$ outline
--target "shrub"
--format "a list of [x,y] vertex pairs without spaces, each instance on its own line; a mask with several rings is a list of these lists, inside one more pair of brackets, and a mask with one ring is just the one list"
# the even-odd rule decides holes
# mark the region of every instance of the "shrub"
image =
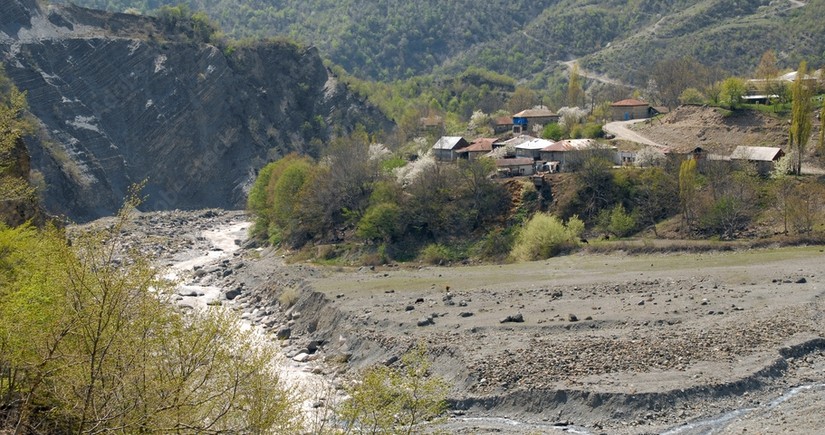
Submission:
[[430,244],[421,250],[419,256],[421,261],[430,264],[442,264],[453,260],[455,256],[451,253],[449,249],[443,245],[439,244]]
[[557,140],[555,141],[561,140],[564,135],[564,128],[560,124],[556,123],[548,123],[545,127],[542,133],[542,138],[546,139]]
[[389,241],[400,232],[400,219],[401,215],[399,206],[392,203],[381,203],[369,207],[359,222],[356,231],[357,236],[366,240],[380,240]]
[[568,225],[564,225],[560,219],[552,215],[544,213],[537,213],[527,223],[519,234],[514,248],[511,254],[517,260],[529,261],[547,258],[572,250],[579,245],[579,237],[584,226],[581,220],[575,216],[570,219]]
[[602,125],[598,123],[587,123],[582,127],[582,131],[581,133],[584,138],[600,138],[604,136],[604,131],[603,133]]
[[622,204],[617,204],[612,210],[602,210],[598,218],[600,227],[605,231],[610,233],[618,237],[624,237],[632,233],[636,226],[636,220],[634,216],[626,211]]
[[283,290],[283,292],[279,295],[278,300],[281,306],[285,309],[292,307],[297,301],[300,295],[299,290],[293,287],[290,287]]

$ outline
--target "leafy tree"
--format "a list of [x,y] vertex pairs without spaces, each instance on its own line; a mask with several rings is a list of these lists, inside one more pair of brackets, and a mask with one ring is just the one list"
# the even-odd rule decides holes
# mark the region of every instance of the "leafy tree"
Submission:
[[732,109],[738,108],[741,103],[743,97],[747,91],[746,83],[743,79],[735,77],[729,77],[722,82],[720,99]]
[[534,106],[538,100],[534,91],[528,88],[519,85],[515,90],[509,99],[506,106],[508,111],[513,114],[517,113],[523,110],[528,109]]
[[790,130],[790,147],[796,154],[796,160],[794,163],[793,172],[799,176],[801,173],[801,164],[805,154],[810,137],[812,128],[812,122],[810,113],[813,109],[813,105],[812,101],[813,91],[812,86],[806,78],[807,74],[807,65],[805,61],[801,61],[797,75],[792,87],[793,102],[792,107],[792,116]]
[[555,123],[550,123],[545,126],[541,136],[545,139],[549,139],[557,141],[562,139],[565,134],[564,128],[561,124],[553,122]]
[[680,94],[679,99],[680,104],[701,104],[705,101],[705,97],[698,89],[690,87],[686,89]]
[[567,104],[572,107],[582,105],[584,104],[585,96],[580,77],[578,63],[574,63],[570,72],[567,91]]
[[28,180],[29,175],[28,160],[22,139],[33,131],[32,124],[24,117],[27,109],[26,94],[18,90],[5,76],[0,67],[0,221],[12,225],[19,224],[35,216],[37,211],[37,198],[35,190]]
[[81,233],[68,245],[65,235],[51,227],[39,232],[27,226],[14,229],[0,226],[0,374],[0,405],[10,419],[2,429],[26,433],[98,433],[103,432],[142,433],[293,432],[302,430],[295,399],[278,380],[273,358],[277,349],[262,345],[240,327],[238,318],[228,312],[214,310],[183,315],[166,300],[168,286],[148,257],[126,248],[122,233],[129,221],[128,212],[138,201],[133,195],[113,226]]
[[679,196],[682,215],[684,224],[688,227],[692,226],[695,219],[695,214],[697,195],[697,167],[696,160],[692,159],[686,159],[680,164],[679,175]]
[[766,50],[763,54],[755,71],[755,76],[759,79],[763,80],[766,82],[776,78],[779,74],[779,70],[777,66],[777,59],[774,50]]
[[818,142],[821,154],[825,155],[825,102],[823,102],[819,115],[820,124],[819,133],[819,142]]
[[600,212],[599,218],[600,226],[606,231],[618,237],[624,237],[630,235],[636,227],[637,223],[635,217],[631,214],[627,212],[622,204],[617,204],[613,209],[609,210],[605,209]]
[[392,433],[409,434],[421,430],[423,426],[442,415],[446,410],[446,396],[448,387],[444,380],[430,373],[431,364],[426,355],[426,349],[421,345],[402,356],[399,367],[394,368],[381,365],[371,367],[363,373],[358,381],[347,389],[349,399],[343,404],[339,415],[345,426],[345,433],[354,432],[376,434]]
[[363,239],[368,240],[381,240],[385,242],[389,242],[401,232],[401,209],[397,204],[384,202],[370,206],[366,211],[360,220],[357,227],[357,235]]

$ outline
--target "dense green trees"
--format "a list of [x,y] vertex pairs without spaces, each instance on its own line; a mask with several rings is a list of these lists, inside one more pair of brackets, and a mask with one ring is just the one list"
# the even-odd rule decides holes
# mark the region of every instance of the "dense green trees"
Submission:
[[395,158],[380,147],[370,147],[366,135],[356,134],[332,145],[328,153],[316,163],[305,157],[292,155],[266,166],[261,172],[250,192],[248,205],[255,218],[253,234],[287,246],[300,247],[309,241],[337,241],[354,236],[361,241],[393,249],[398,255],[407,256],[429,243],[476,237],[485,234],[489,223],[501,221],[508,210],[510,198],[503,185],[490,179],[494,169],[490,160],[461,161],[456,164],[440,163],[426,156],[410,164],[405,175],[397,175],[386,162],[394,162]]

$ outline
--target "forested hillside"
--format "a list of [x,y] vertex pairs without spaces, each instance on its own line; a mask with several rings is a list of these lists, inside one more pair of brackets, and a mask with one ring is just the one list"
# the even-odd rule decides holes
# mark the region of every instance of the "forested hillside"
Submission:
[[[558,0],[494,2],[431,0],[416,2],[398,2],[394,0],[308,0],[187,0],[192,10],[205,10],[230,37],[285,35],[319,47],[323,55],[358,77],[382,80],[410,77],[433,71],[450,73],[478,66],[530,81],[536,87],[544,86],[560,62],[580,57],[585,67],[643,86],[647,80],[646,68],[664,57],[694,56],[709,66],[719,66],[731,73],[742,74],[750,72],[764,50],[773,49],[780,53],[781,67],[794,67],[802,57],[817,66],[822,63],[825,46],[821,16],[825,13],[825,0],[795,1],[742,0],[737,2],[718,0],[632,0]],[[181,3],[177,0],[77,0],[79,5],[112,10],[148,13],[164,5]]]

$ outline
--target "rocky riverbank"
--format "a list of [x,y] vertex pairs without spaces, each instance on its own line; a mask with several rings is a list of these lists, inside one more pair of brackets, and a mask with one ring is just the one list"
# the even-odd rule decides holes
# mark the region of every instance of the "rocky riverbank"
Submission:
[[[341,374],[374,363],[392,364],[407,348],[423,340],[430,350],[436,372],[454,385],[451,395],[452,416],[445,429],[461,433],[507,432],[552,433],[564,430],[585,433],[702,433],[708,426],[719,431],[763,430],[771,414],[797,427],[806,427],[799,413],[823,401],[816,386],[824,382],[825,352],[821,277],[825,275],[820,247],[805,247],[666,256],[576,255],[532,263],[460,267],[388,266],[377,268],[318,267],[286,263],[279,253],[245,245],[242,213],[210,210],[137,215],[127,232],[136,245],[174,270],[181,281],[176,298],[183,308],[202,304],[231,306],[280,342],[297,372],[314,373],[334,382]],[[782,414],[783,404],[770,406],[776,400],[789,403],[789,415]],[[318,396],[311,405],[321,407],[328,398]],[[801,392],[782,399],[800,385]]]

